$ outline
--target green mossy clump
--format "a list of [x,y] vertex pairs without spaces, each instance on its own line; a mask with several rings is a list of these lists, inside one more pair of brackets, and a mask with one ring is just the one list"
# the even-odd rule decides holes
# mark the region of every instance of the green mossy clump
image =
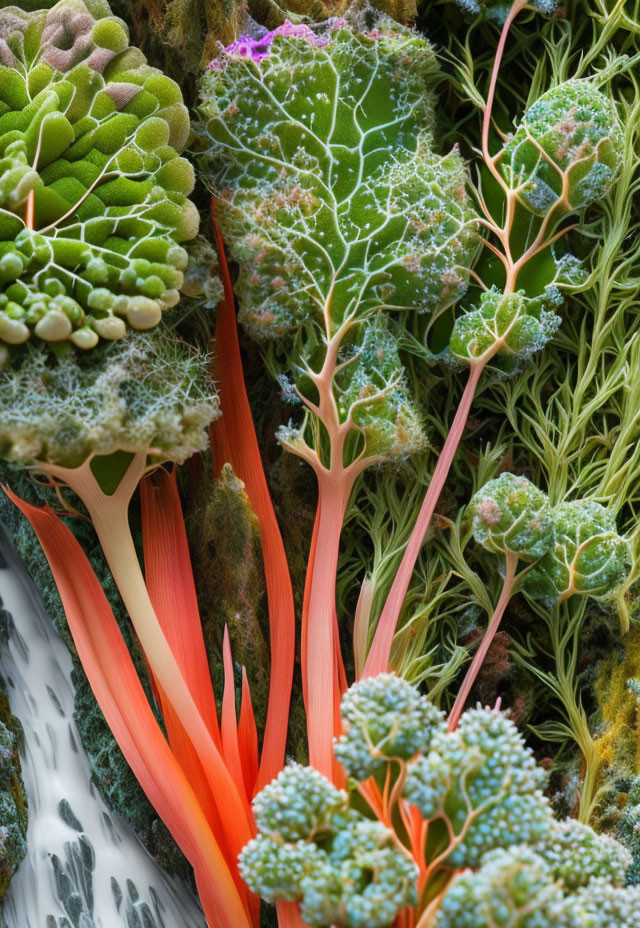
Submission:
[[21,766],[19,756],[19,751],[23,736],[20,722],[12,715],[6,690],[0,679],[0,900],[4,897],[12,876],[25,856],[27,849],[26,841],[28,821],[28,812],[27,801],[21,777]]
[[194,186],[193,168],[179,154],[189,137],[189,119],[178,84],[147,64],[143,53],[129,46],[127,26],[96,3],[93,16],[82,0],[61,0],[50,10],[27,13],[13,6],[0,11],[0,362],[6,363],[14,347],[33,339],[49,343],[69,342],[81,350],[93,349],[101,340],[121,339],[129,328],[145,330],[157,325],[164,310],[177,304],[188,256],[179,243],[195,237],[199,221],[196,207],[187,199]]

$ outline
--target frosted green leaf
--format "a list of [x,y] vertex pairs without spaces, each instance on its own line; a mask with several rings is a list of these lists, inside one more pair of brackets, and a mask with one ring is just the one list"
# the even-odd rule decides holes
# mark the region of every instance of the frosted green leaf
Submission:
[[469,505],[474,537],[477,542],[487,549],[503,555],[511,553],[527,559],[539,558],[547,552],[553,543],[553,525],[548,497],[526,478],[509,473],[504,473],[483,486],[474,496]]
[[503,158],[500,163],[502,173],[513,188],[520,187],[520,198],[535,214],[544,215],[558,202],[558,215],[583,208],[606,195],[621,168],[623,157],[623,130],[615,107],[609,98],[585,80],[569,80],[548,90],[527,110],[517,131],[505,146]]
[[[126,26],[99,3],[91,2],[92,13],[82,0],[62,0],[49,10],[26,13],[14,6],[0,11],[0,352],[5,363],[10,349],[33,338],[49,342],[70,342],[80,349],[94,348],[101,339],[120,339],[129,328],[148,329],[158,324],[163,310],[177,303],[187,257],[179,243],[195,236],[198,224],[197,210],[187,198],[194,185],[193,169],[179,154],[188,137],[189,121],[178,85],[147,64],[141,52],[129,46]],[[27,206],[33,198],[33,221],[28,219]]]
[[554,542],[552,547],[526,578],[526,589],[532,596],[550,601],[562,601],[575,594],[605,597],[615,591],[627,577],[631,556],[629,541],[617,534],[614,517],[599,503],[589,500],[579,500],[561,504],[553,508],[551,514],[553,524]]
[[[373,322],[375,315],[413,311],[434,315],[456,302],[465,290],[475,241],[462,161],[455,150],[444,156],[434,153],[431,134],[434,122],[432,87],[437,68],[432,47],[418,35],[382,17],[372,35],[340,22],[313,28],[288,23],[256,41],[246,39],[235,43],[213,63],[201,86],[202,167],[217,199],[217,216],[239,270],[236,286],[242,322],[277,360],[281,373],[312,399],[303,371],[320,369],[330,339],[340,330],[343,367],[334,384],[342,422],[350,417],[362,435],[366,453],[394,458],[418,449],[423,441],[419,417],[406,389],[392,329],[385,319]],[[301,440],[293,432],[282,436],[290,446]]]

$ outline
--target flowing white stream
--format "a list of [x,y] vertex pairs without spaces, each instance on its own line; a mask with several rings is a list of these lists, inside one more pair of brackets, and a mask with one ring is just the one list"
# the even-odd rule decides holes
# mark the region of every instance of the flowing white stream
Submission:
[[125,823],[108,809],[90,781],[90,769],[73,720],[73,689],[70,677],[72,666],[70,654],[20,567],[0,568],[0,596],[15,622],[8,645],[0,650],[0,671],[7,685],[12,710],[24,727],[23,777],[29,805],[28,854],[14,877],[4,901],[4,928],[205,928],[205,921],[197,903],[181,882],[170,878],[160,870]]

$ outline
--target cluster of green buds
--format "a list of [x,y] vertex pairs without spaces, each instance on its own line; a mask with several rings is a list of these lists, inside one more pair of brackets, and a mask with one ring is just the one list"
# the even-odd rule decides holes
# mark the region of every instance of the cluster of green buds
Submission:
[[50,9],[27,14],[16,7],[5,8],[0,21],[0,361],[6,362],[11,348],[34,337],[48,343],[69,342],[81,349],[93,349],[101,339],[112,340],[122,338],[128,329],[150,329],[159,323],[163,310],[177,304],[188,256],[179,243],[194,237],[198,227],[197,209],[187,198],[194,185],[193,168],[179,155],[189,135],[189,117],[177,84],[147,64],[142,52],[129,46],[125,23],[91,4],[95,17],[82,0],[62,0]]
[[416,884],[418,872],[413,860],[397,841],[392,831],[380,823],[369,820],[349,807],[347,794],[339,790],[312,768],[290,765],[258,795],[253,804],[258,834],[243,850],[240,856],[240,872],[252,890],[269,902],[298,901],[304,921],[315,926],[336,926],[340,928],[387,928],[400,910],[417,902]]
[[542,843],[495,850],[485,855],[475,872],[468,871],[457,877],[444,897],[436,918],[436,928],[484,928],[488,925],[508,925],[514,928],[610,928],[635,928],[640,904],[640,889],[622,886],[630,858],[624,847],[613,839],[595,833],[590,827],[569,821],[553,823]]
[[555,220],[569,212],[583,209],[607,193],[620,169],[623,151],[623,130],[614,104],[588,80],[572,79],[545,91],[527,110],[516,132],[506,144],[500,166],[503,176],[512,189],[517,190],[520,200],[535,214],[543,216],[554,210]]
[[[432,87],[437,69],[433,48],[415,33],[381,17],[371,34],[343,20],[312,27],[288,23],[257,40],[244,39],[227,48],[212,64],[201,86],[201,165],[217,199],[216,215],[240,272],[236,285],[242,323],[263,344],[271,368],[290,384],[289,396],[299,392],[315,402],[313,378],[336,343],[342,346],[332,384],[342,423],[349,420],[363,436],[367,454],[398,457],[417,449],[423,442],[419,416],[405,382],[389,314],[412,310],[434,316],[451,305],[465,292],[476,236],[466,191],[464,166],[456,150],[444,156],[434,153],[430,135],[434,123]],[[287,430],[280,437],[294,451],[302,438]]]
[[336,742],[336,754],[349,776],[349,793],[338,789],[312,768],[290,765],[253,800],[258,836],[245,847],[240,858],[240,871],[252,890],[269,902],[299,902],[302,919],[313,925],[352,928],[388,928],[402,908],[418,905],[416,886],[418,868],[397,836],[379,821],[365,817],[363,800],[369,793],[362,786],[372,783],[410,803],[430,826],[425,860],[418,863],[437,881],[440,868],[464,870],[445,892],[436,919],[437,928],[486,928],[487,924],[529,928],[547,928],[552,924],[567,928],[611,928],[615,921],[579,920],[602,897],[607,912],[618,913],[625,928],[640,891],[621,888],[632,857],[619,842],[571,819],[557,823],[542,789],[546,778],[513,723],[500,711],[478,708],[465,712],[456,731],[448,731],[443,714],[410,683],[390,673],[356,682],[343,697],[341,709],[344,733]]

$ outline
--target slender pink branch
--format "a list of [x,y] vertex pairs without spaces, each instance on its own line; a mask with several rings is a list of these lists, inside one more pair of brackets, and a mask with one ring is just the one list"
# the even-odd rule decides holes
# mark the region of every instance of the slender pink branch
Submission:
[[486,361],[472,363],[467,382],[455,417],[437,463],[413,530],[380,617],[369,653],[362,674],[363,678],[387,671],[393,639],[404,601],[418,556],[465,427],[477,385]]
[[448,722],[448,730],[452,732],[456,729],[468,697],[491,644],[499,627],[504,612],[511,597],[515,581],[518,558],[517,554],[510,553],[506,554],[506,569],[501,594],[482,641],[467,672],[450,714]]

